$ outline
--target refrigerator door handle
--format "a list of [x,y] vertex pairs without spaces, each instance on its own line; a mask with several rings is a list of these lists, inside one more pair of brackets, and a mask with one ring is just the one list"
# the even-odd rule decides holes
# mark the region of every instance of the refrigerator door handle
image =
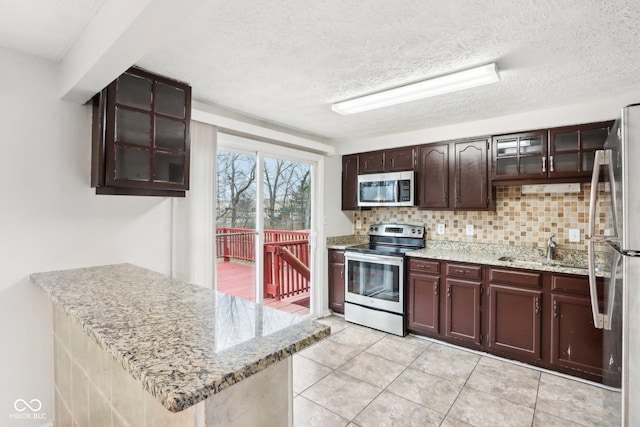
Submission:
[[592,239],[588,241],[588,254],[589,280],[591,304],[594,326],[599,329],[603,329],[605,322],[605,315],[601,313],[600,314],[597,291],[597,284],[595,272],[595,245],[596,241]]
[[621,256],[636,257],[640,257],[640,250],[630,249],[624,249],[620,247],[618,239],[608,239],[604,242],[606,243],[618,254]]
[[[611,150],[598,150],[595,153],[590,193],[589,218],[588,234],[590,238],[611,238],[615,239],[619,237],[618,233],[617,206],[615,180],[612,155]],[[610,204],[612,213],[612,217],[614,236],[598,236],[595,234],[597,201],[600,170],[602,166],[607,166],[609,178],[609,184]]]
[[[596,208],[600,170],[604,162],[604,150],[599,150],[595,152],[591,184],[590,193],[589,216],[588,236],[592,239],[595,235],[595,224]],[[591,257],[589,257],[590,261]]]
[[603,324],[605,330],[611,330],[611,321],[613,313],[614,308],[616,284],[617,280],[617,273],[618,269],[617,267],[620,261],[622,255],[618,252],[614,250],[612,259],[611,268],[610,279],[608,285],[609,286],[606,304],[606,311],[604,315]]

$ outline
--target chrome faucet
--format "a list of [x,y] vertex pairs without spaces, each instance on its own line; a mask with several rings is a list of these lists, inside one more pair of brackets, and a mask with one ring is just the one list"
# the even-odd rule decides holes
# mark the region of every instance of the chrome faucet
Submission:
[[551,235],[548,240],[547,245],[546,252],[546,256],[547,260],[553,260],[555,256],[555,250],[557,247],[557,243],[553,240],[554,234],[551,234]]

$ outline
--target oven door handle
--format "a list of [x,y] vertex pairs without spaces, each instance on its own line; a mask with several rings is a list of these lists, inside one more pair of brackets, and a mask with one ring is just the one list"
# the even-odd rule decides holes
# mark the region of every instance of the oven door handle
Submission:
[[355,252],[351,252],[347,250],[345,253],[345,262],[348,262],[349,260],[366,262],[384,264],[388,264],[401,266],[404,262],[404,256],[390,256],[367,253],[368,254],[363,254]]

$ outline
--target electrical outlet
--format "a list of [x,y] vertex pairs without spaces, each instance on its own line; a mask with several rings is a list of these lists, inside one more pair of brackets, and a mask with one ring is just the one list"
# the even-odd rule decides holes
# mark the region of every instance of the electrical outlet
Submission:
[[445,224],[437,224],[437,234],[442,235],[446,234],[445,233]]
[[614,229],[610,228],[608,228],[604,230],[604,236],[605,236],[609,237],[614,236]]
[[580,230],[578,229],[569,229],[569,242],[580,242]]
[[356,223],[356,229],[358,229],[362,228],[362,224],[361,220],[357,220]]
[[473,224],[470,224],[466,225],[466,235],[469,236],[473,236],[474,234],[474,226]]

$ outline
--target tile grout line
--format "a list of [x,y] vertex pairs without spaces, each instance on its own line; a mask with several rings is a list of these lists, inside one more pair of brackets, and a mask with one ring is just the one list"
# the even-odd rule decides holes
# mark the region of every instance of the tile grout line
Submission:
[[[475,364],[474,368],[472,369],[464,383],[460,389],[456,397],[450,406],[443,420],[444,423],[444,421],[449,415],[453,407],[458,400],[468,381],[471,376],[476,369],[481,359],[481,356]],[[470,425],[473,427],[475,427],[474,425],[469,423],[466,421],[458,420],[460,421]],[[452,418],[457,420],[457,418],[452,417]]]
[[[367,409],[384,391],[386,391],[388,386],[392,383],[401,375],[408,369],[411,364],[410,364],[404,368],[387,386],[383,387],[379,393],[360,411],[350,420],[350,422],[355,424],[355,419]],[[379,340],[372,344],[364,350],[362,351],[365,352],[369,348],[386,337],[387,337],[388,334],[384,336]],[[386,360],[390,360],[382,357],[380,357]],[[413,360],[415,361],[419,355]],[[389,392],[390,393],[396,395],[395,393]],[[371,383],[366,382],[369,384]],[[397,396],[399,397],[401,397],[402,396]]]
[[[585,425],[545,411],[538,410],[542,378],[542,374],[546,373],[555,377],[564,378],[601,389],[606,389],[603,387],[598,387],[598,384],[594,384],[589,381],[581,381],[575,378],[562,375],[522,363],[517,363],[501,357],[497,357],[484,353],[466,349],[437,340],[425,339],[424,341],[428,344],[394,378],[371,400],[355,416],[351,418],[350,422],[355,424],[355,419],[369,408],[374,401],[379,398],[382,393],[386,391],[398,397],[428,409],[434,410],[423,404],[399,395],[388,390],[388,387],[395,382],[398,378],[406,373],[412,366],[426,351],[430,347],[434,344],[442,345],[480,356],[470,373],[466,378],[459,390],[456,397],[444,416],[442,423],[450,416],[452,407],[458,402],[463,390],[469,386],[469,390],[473,390],[477,392],[484,393],[498,399],[526,408],[532,409],[533,411],[531,426],[535,425],[535,421],[536,413],[543,413],[561,420],[574,423],[577,425]],[[476,371],[483,357],[522,367],[533,371],[537,371],[538,375],[538,381],[536,389],[535,400],[533,408],[492,393],[479,390],[469,385],[470,378],[475,373],[485,376],[485,374]],[[365,353],[390,362],[399,363],[394,360],[368,351],[372,347],[384,339],[393,339],[392,335],[388,334],[382,334],[379,338],[361,350],[351,347],[353,349],[358,351],[346,361],[334,369],[330,367],[332,373],[339,373],[375,387],[377,386],[368,381],[357,378],[345,372],[339,370],[355,358]],[[347,324],[339,331],[332,336],[335,336],[351,327],[356,325]],[[452,382],[447,378],[426,372],[426,373],[442,380]],[[305,398],[334,414],[336,413],[305,397]],[[418,348],[423,347],[410,342],[406,343]],[[313,386],[326,377],[325,376],[314,382]],[[350,347],[347,343],[345,344],[338,342],[335,343]],[[316,362],[323,366],[327,366],[319,362]],[[457,420],[453,416],[451,419]],[[308,390],[309,386],[304,391]]]
[[[358,350],[357,348],[350,347],[349,345],[334,341],[334,343],[342,345],[358,351],[358,352],[342,364],[335,368],[323,364],[312,359],[306,358],[320,364],[326,366],[333,371],[315,382],[304,390],[306,391],[323,379],[332,374],[337,373],[348,376],[354,379],[376,387],[375,385],[338,370],[340,368],[367,350],[367,349],[387,336],[386,333],[377,340],[362,350]],[[332,413],[348,421],[345,427],[351,423],[355,423],[354,420],[364,409],[359,412],[352,418],[348,419],[315,401],[308,398],[299,393],[298,395]],[[350,327],[350,325],[346,325],[345,327],[333,334],[327,339],[337,335]],[[368,407],[384,390],[384,388],[364,407]]]

